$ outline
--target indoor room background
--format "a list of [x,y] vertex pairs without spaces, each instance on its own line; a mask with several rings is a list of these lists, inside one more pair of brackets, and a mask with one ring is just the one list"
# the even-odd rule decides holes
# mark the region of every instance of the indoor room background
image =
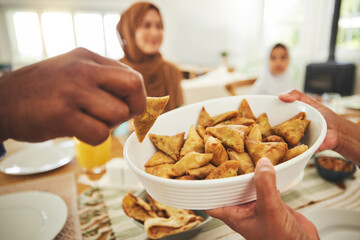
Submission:
[[[164,24],[164,39],[161,52],[165,59],[181,65],[214,68],[221,64],[221,56],[227,54],[227,66],[242,72],[248,76],[257,76],[261,70],[267,48],[275,42],[282,42],[290,46],[291,66],[295,72],[294,81],[299,89],[303,89],[306,65],[313,62],[323,62],[327,60],[329,47],[334,0],[255,0],[251,1],[241,0],[152,0],[160,8]],[[0,64],[10,64],[13,70],[23,66],[70,50],[76,47],[85,47],[104,56],[116,59],[122,58],[123,54],[116,34],[115,27],[123,11],[136,1],[128,0],[26,0],[0,0]],[[336,52],[336,60],[357,64],[356,74],[355,93],[360,93],[360,0],[343,0],[339,24]]]

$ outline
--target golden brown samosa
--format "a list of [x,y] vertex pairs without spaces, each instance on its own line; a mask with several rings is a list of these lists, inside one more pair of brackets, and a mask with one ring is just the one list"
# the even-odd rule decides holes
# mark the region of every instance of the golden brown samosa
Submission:
[[238,175],[254,172],[254,164],[249,154],[245,152],[243,153],[239,153],[232,149],[229,148],[227,149],[230,160],[236,160],[240,163],[238,171]]
[[213,158],[211,162],[213,165],[218,166],[222,164],[224,162],[228,160],[228,157],[227,152],[225,148],[222,144],[220,140],[211,136],[209,136],[205,144],[205,153],[211,153],[213,154]]
[[233,118],[238,116],[240,114],[236,111],[230,111],[228,112],[222,113],[211,117],[211,121],[212,125],[213,126],[225,121]]
[[266,113],[262,113],[264,114],[259,115],[256,120],[256,123],[259,125],[262,136],[264,138],[268,136],[273,134],[270,123],[269,124],[268,118]]
[[256,165],[259,159],[263,157],[267,157],[272,163],[274,165],[278,164],[285,155],[287,151],[287,144],[283,142],[265,142],[255,141],[247,137],[246,138],[245,143],[248,151],[256,167]]
[[185,133],[183,132],[173,136],[159,135],[149,133],[149,137],[152,143],[160,150],[168,155],[172,158],[177,161],[180,157],[180,150],[183,145],[184,141],[184,137]]
[[146,172],[152,175],[164,178],[170,178],[174,175],[173,172],[173,165],[175,164],[163,164],[152,167],[149,167],[145,168],[145,172]]
[[281,162],[284,162],[289,160],[299,155],[307,150],[308,150],[308,146],[303,144],[302,144],[300,145],[299,145],[288,150]]
[[224,145],[233,149],[239,152],[240,153],[244,152],[244,139],[247,134],[249,130],[249,127],[242,125],[218,125],[214,127],[208,127],[206,130],[212,134],[214,136],[220,140],[221,140]]
[[300,141],[303,136],[306,129],[310,123],[310,120],[304,119],[307,117],[306,116],[305,112],[300,112],[300,113],[296,115],[290,119],[273,127],[272,128],[275,134],[280,136],[283,137],[286,142],[291,146],[296,146]]
[[147,97],[147,106],[145,111],[141,114],[134,117],[133,120],[134,130],[138,140],[141,143],[144,139],[147,133],[153,125],[158,117],[163,111],[168,102],[169,98],[169,96],[164,96],[166,97]]
[[190,129],[188,135],[182,148],[181,149],[180,153],[180,157],[182,157],[189,153],[194,151],[195,152],[204,153],[204,142],[202,138],[199,135],[193,126],[192,124],[190,127]]
[[206,143],[208,137],[212,135],[211,134],[205,131],[207,130],[203,127],[204,126],[199,125],[197,127],[197,131],[200,137],[203,139],[204,143]]
[[209,114],[203,106],[200,112],[198,120],[197,125],[199,125],[205,128],[212,125],[212,121],[210,116]]
[[279,136],[275,135],[270,135],[264,138],[263,139],[262,141],[265,142],[285,142],[283,138]]
[[230,177],[237,176],[238,170],[240,164],[239,161],[235,160],[228,160],[220,165],[220,166],[212,170],[208,176],[207,175],[206,179],[212,179],[225,178]]
[[166,154],[160,151],[157,151],[146,163],[144,166],[147,167],[153,167],[158,165],[167,164],[174,164],[176,161],[170,157]]
[[201,167],[207,164],[212,160],[213,156],[213,154],[199,153],[195,152],[191,152],[186,155],[178,161],[173,165],[173,176],[180,176],[184,175],[187,171],[187,170]]
[[218,124],[229,125],[241,125],[252,126],[255,122],[255,120],[249,118],[239,117],[241,116],[237,116],[235,117],[230,119],[222,122]]
[[216,168],[215,166],[210,163],[202,167],[188,170],[186,173],[190,175],[184,175],[187,176],[192,176],[198,179],[203,179],[207,176],[208,176],[211,171]]
[[249,138],[255,141],[262,141],[262,136],[259,125],[257,124],[255,124],[250,130],[248,134],[248,138]]
[[239,115],[240,117],[249,118],[254,120],[256,119],[246,99],[243,99],[238,109]]

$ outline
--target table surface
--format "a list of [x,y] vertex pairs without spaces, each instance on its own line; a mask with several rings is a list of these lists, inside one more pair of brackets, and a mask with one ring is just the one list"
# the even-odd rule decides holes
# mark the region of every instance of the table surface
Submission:
[[[310,165],[305,172],[305,176],[302,182],[291,191],[282,194],[283,201],[300,212],[304,212],[320,208],[345,208],[357,211],[360,211],[360,181],[359,172],[355,179],[347,181],[345,185],[341,186],[337,186],[333,184],[324,182],[314,171]],[[112,235],[100,235],[97,239],[146,239],[146,234],[142,231],[134,231],[136,228],[133,224],[123,213],[121,206],[121,197],[116,200],[112,199],[114,192],[110,192],[107,190],[100,192],[106,197],[105,205],[109,208],[108,219],[113,220],[109,228]],[[95,181],[99,179],[107,173],[97,174],[92,174],[84,173],[74,158],[73,160],[66,165],[48,172],[33,175],[19,176],[8,175],[0,172],[0,189],[8,185],[33,180],[45,180],[50,177],[56,176],[60,176],[67,173],[73,173],[77,177],[81,175],[86,175],[90,180]],[[206,239],[242,239],[242,237],[234,232],[223,224],[217,220],[211,222],[202,235],[193,239],[201,239],[206,236]],[[27,143],[22,143],[11,140],[4,142],[9,156],[19,150],[28,145]],[[77,193],[78,197],[84,197],[87,191],[99,191],[92,186],[76,181]],[[112,157],[123,157],[122,145],[117,137],[113,137],[112,146]],[[342,201],[351,201],[356,203],[343,205]],[[309,192],[309,185],[313,184],[314,192]],[[83,239],[94,239],[85,237],[82,228],[83,235]],[[62,141],[70,139],[59,139],[53,141]],[[115,203],[117,207],[114,208],[110,205]],[[126,234],[132,233],[129,235],[122,235],[125,229]],[[119,195],[126,193],[118,191]],[[78,206],[81,212],[81,206]],[[119,217],[120,210],[122,212]],[[357,116],[358,112],[355,112]],[[113,216],[114,212],[116,216]]]

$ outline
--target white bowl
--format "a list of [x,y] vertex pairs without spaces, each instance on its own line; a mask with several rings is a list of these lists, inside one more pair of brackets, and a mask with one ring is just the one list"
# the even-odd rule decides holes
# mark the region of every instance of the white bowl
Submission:
[[[311,122],[301,142],[309,146],[308,150],[296,157],[284,163],[275,166],[278,189],[283,189],[298,177],[304,169],[307,163],[323,141],[326,134],[327,126],[324,118],[317,110],[309,105],[299,101],[288,103],[284,103],[275,96],[249,95],[220,98],[196,103],[179,108],[161,115],[149,132],[160,135],[167,135],[171,136],[181,132],[188,133],[191,124],[196,125],[200,111],[204,105],[207,112],[212,116],[229,111],[237,110],[243,98],[246,98],[255,116],[258,116],[263,113],[267,113],[270,125],[273,126],[287,120],[302,111],[306,113],[307,117]],[[210,180],[176,180],[163,178],[151,175],[144,171],[144,165],[156,151],[156,150],[147,136],[143,143],[139,143],[134,133],[127,140],[124,147],[124,157],[131,170],[136,174],[146,190],[153,198],[162,203],[174,207],[186,209],[195,209],[202,210],[234,205],[245,203],[256,199],[256,194],[253,179],[254,173],[246,174],[234,177]]]

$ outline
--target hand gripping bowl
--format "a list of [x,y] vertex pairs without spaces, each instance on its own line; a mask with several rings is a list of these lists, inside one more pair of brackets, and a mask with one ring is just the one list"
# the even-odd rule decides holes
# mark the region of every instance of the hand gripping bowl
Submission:
[[[284,103],[275,96],[253,95],[247,95],[243,96],[237,96],[214,99],[196,103],[179,108],[161,115],[155,123],[150,132],[155,134],[171,136],[183,132],[188,133],[191,124],[196,125],[200,111],[204,105],[207,112],[212,116],[229,111],[237,110],[242,100],[246,98],[253,112],[256,117],[263,113],[267,113],[270,125],[273,126],[287,120],[303,110],[306,113],[307,117],[311,122],[301,142],[309,146],[308,150],[296,157],[286,162],[275,166],[277,181],[277,186],[280,190],[291,184],[304,169],[307,163],[323,141],[325,137],[327,126],[324,118],[317,110],[309,105],[299,101],[288,103]],[[246,174],[234,177],[210,180],[176,180],[163,178],[151,175],[144,171],[144,165],[157,151],[147,136],[143,143],[139,143],[134,132],[127,140],[124,147],[124,156],[130,168],[137,176],[148,193],[155,199],[164,204],[178,208],[202,210],[234,205],[245,203],[256,199],[256,194],[253,179],[254,173]]]

